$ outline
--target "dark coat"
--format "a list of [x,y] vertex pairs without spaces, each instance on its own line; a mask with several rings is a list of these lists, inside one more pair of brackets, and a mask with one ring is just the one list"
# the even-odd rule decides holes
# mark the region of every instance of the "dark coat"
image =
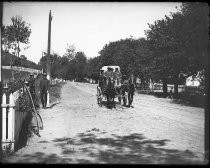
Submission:
[[132,82],[131,78],[129,78],[129,87],[131,92],[134,92],[136,87],[136,78],[134,78]]
[[40,82],[40,83],[39,87],[41,92],[45,92],[49,91],[50,84],[48,79],[42,79]]
[[30,78],[28,82],[28,83],[30,90],[35,90],[35,79],[34,78]]

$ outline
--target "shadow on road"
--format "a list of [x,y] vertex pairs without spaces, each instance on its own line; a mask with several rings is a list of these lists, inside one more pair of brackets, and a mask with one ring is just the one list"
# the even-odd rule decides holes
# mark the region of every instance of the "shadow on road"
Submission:
[[26,146],[27,144],[27,142],[28,138],[32,136],[32,131],[31,133],[30,126],[29,128],[32,119],[32,115],[30,113],[25,120],[25,122],[23,122],[23,125],[19,135],[19,137],[16,143],[15,144],[15,148],[14,150],[16,151]]
[[[119,108],[123,109],[128,108],[128,105],[124,106],[120,104],[122,103],[115,101],[114,100],[115,105],[115,108]],[[107,101],[102,101],[102,107],[104,107],[108,108],[107,105]],[[113,109],[114,107],[114,105],[110,105],[112,106],[108,109]]]
[[97,129],[93,129],[84,133],[80,133],[76,136],[72,138],[64,138],[54,139],[52,143],[57,147],[62,148],[62,157],[54,154],[47,155],[41,152],[36,153],[32,155],[24,155],[22,160],[17,162],[29,162],[27,161],[46,163],[97,163],[120,164],[202,164],[202,162],[199,162],[194,153],[190,151],[182,151],[174,149],[168,149],[164,148],[165,144],[170,143],[170,141],[166,139],[158,140],[154,140],[148,139],[141,134],[132,134],[125,136],[120,136],[115,134],[111,134],[110,137],[106,138],[104,136],[107,132],[101,132]]
[[58,103],[54,103],[49,106],[50,107],[45,107],[45,109],[51,109],[55,106],[61,102],[56,102]]

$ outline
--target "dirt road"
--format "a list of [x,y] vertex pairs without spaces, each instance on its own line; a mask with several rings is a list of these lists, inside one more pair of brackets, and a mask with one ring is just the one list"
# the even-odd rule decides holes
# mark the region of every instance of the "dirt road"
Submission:
[[133,102],[134,108],[127,108],[119,105],[114,109],[108,109],[105,107],[99,107],[96,102],[96,85],[92,84],[68,82],[62,89],[61,100],[51,108],[39,111],[44,121],[44,130],[40,131],[41,137],[34,136],[30,138],[26,146],[15,153],[15,155],[5,159],[4,162],[43,163],[115,163],[164,164],[201,164],[204,160],[204,109],[200,108],[185,106],[172,103],[170,99],[158,98],[150,95],[136,94]]

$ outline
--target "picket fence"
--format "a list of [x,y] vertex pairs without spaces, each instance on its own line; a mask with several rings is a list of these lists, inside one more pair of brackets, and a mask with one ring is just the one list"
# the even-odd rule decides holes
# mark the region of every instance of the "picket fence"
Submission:
[[15,145],[19,137],[21,129],[22,129],[23,122],[24,122],[28,114],[27,112],[21,111],[19,109],[19,98],[24,91],[25,91],[24,88],[22,88],[18,90],[13,93],[7,94],[7,88],[4,88],[2,96],[2,106],[1,104],[2,110],[2,143],[1,145],[3,153],[4,151],[8,151],[13,152],[15,149]]

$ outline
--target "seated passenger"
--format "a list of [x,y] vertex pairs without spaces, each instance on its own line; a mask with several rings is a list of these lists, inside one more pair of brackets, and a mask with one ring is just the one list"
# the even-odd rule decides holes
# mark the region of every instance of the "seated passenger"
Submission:
[[108,80],[107,79],[109,78],[113,78],[113,68],[109,67],[108,66],[108,70],[104,73],[104,76],[106,79],[106,84],[108,84]]

